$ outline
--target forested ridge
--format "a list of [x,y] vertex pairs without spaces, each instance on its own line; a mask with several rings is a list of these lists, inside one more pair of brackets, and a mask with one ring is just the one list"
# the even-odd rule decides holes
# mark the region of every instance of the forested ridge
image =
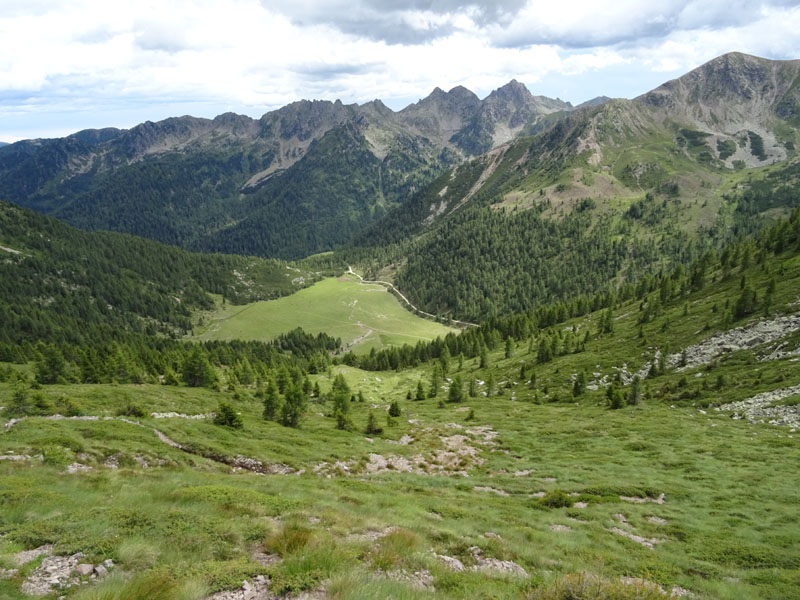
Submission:
[[[131,334],[179,336],[191,328],[191,312],[212,306],[211,292],[236,303],[272,298],[293,292],[299,285],[298,274],[281,261],[222,255],[195,254],[130,235],[104,232],[88,233],[73,228],[58,221],[6,203],[0,203],[0,255],[0,313],[3,326],[0,330],[0,341],[13,344],[34,340],[88,344],[103,340],[120,340]],[[313,282],[313,275],[306,274],[302,284]]]

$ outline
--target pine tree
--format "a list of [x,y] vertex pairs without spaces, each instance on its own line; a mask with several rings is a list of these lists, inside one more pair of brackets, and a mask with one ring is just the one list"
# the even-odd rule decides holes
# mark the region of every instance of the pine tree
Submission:
[[580,371],[577,375],[573,385],[573,389],[572,391],[573,397],[577,397],[581,396],[584,392],[586,388],[586,376],[584,371]]
[[490,371],[487,377],[486,382],[486,393],[487,397],[493,396],[495,391],[495,378],[494,373]]
[[288,427],[299,428],[302,417],[305,413],[307,405],[306,399],[300,388],[293,384],[286,387],[285,399],[281,411],[281,424]]
[[66,376],[66,362],[60,350],[55,345],[47,344],[41,350],[41,359],[37,361],[35,366],[37,383],[45,384],[53,384],[65,380]]
[[459,403],[463,401],[463,384],[462,379],[460,375],[455,375],[450,385],[448,395],[448,401],[454,403]]
[[514,347],[514,341],[510,336],[506,338],[505,345],[505,358],[508,359],[512,358]]
[[468,390],[468,393],[469,397],[473,398],[477,397],[477,383],[475,378],[473,377],[474,378],[470,378]]
[[374,412],[370,411],[364,433],[368,435],[378,435],[382,433],[383,429],[377,425],[377,421],[375,417]]
[[639,376],[635,375],[631,383],[631,387],[627,401],[629,405],[637,405],[640,403],[642,394],[641,387],[641,381]]
[[438,363],[434,363],[431,375],[431,382],[428,396],[431,398],[436,397],[440,386],[441,386],[441,374],[440,367]]
[[440,353],[439,360],[439,364],[441,367],[442,376],[446,376],[449,370],[451,355],[448,346],[444,344]]
[[393,401],[390,405],[388,412],[389,416],[394,417],[400,417],[401,413],[401,409],[397,401]]
[[611,409],[619,409],[623,407],[624,403],[624,399],[622,393],[616,386],[613,382],[609,387],[606,392],[607,403]]
[[210,364],[208,358],[199,346],[196,346],[186,357],[182,366],[182,377],[184,382],[191,387],[210,387],[217,379],[213,369]]
[[424,387],[421,380],[419,380],[417,386],[416,390],[415,401],[421,401],[425,399],[425,394]]
[[267,383],[266,389],[264,393],[263,404],[263,418],[267,420],[275,421],[280,411],[281,403],[277,386],[274,380],[270,378]]

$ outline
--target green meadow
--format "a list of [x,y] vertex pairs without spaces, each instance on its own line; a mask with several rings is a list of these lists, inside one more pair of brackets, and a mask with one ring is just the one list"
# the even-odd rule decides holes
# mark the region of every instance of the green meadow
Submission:
[[[800,474],[800,442],[793,428],[735,419],[713,406],[800,384],[796,357],[758,361],[766,347],[721,354],[709,363],[644,379],[641,403],[611,411],[604,387],[573,395],[573,376],[584,370],[590,380],[614,376],[624,364],[634,372],[652,357],[654,348],[697,343],[720,331],[759,320],[760,315],[730,324],[721,309],[740,293],[740,277],[716,273],[707,289],[664,304],[659,317],[640,325],[641,306],[634,300],[614,309],[612,333],[599,334],[602,312],[570,320],[557,328],[590,332],[583,350],[539,364],[535,344],[496,345],[481,368],[479,359],[451,358],[436,396],[412,401],[418,381],[429,391],[431,364],[399,371],[369,372],[338,364],[310,377],[325,396],[341,373],[356,398],[349,406],[350,430],[337,430],[331,402],[313,398],[299,430],[262,419],[262,405],[250,387],[227,385],[218,391],[158,385],[47,385],[40,390],[53,405],[68,397],[89,420],[30,417],[0,433],[1,452],[31,458],[0,464],[0,569],[12,568],[14,553],[52,542],[59,556],[84,551],[93,564],[110,557],[117,565],[109,579],[63,592],[75,600],[126,599],[200,600],[262,574],[275,594],[314,593],[310,598],[646,599],[667,597],[656,589],[687,591],[699,599],[792,598],[800,596]],[[743,274],[759,292],[777,274],[773,311],[791,314],[798,300],[800,259],[789,257],[752,266]],[[244,421],[241,431],[212,424],[211,419],[154,418],[153,411],[203,415],[217,411],[221,399],[232,404]],[[19,586],[39,562],[34,561],[0,583],[0,598],[23,600]],[[448,402],[450,386],[459,377],[466,383],[461,403]],[[9,401],[14,384],[0,383],[0,406]],[[272,474],[258,474],[240,466],[250,458]],[[784,350],[798,349],[797,331],[785,338]],[[382,432],[364,432],[370,413]],[[91,469],[68,475],[67,467],[77,462]],[[441,556],[459,560],[464,570],[452,570]],[[386,415],[392,401],[400,405],[399,417]],[[478,382],[472,398],[466,391],[472,379]],[[505,572],[485,565],[517,565]],[[140,416],[120,419],[136,406]],[[166,444],[156,431],[182,447]]]
[[195,340],[270,340],[278,335],[299,327],[310,333],[324,332],[332,336],[341,338],[343,345],[357,353],[368,352],[373,349],[416,343],[421,340],[431,340],[455,330],[444,325],[417,317],[402,307],[398,300],[381,285],[360,283],[353,275],[325,279],[295,294],[275,300],[257,302],[241,306],[218,303],[216,310],[203,314],[195,329]]

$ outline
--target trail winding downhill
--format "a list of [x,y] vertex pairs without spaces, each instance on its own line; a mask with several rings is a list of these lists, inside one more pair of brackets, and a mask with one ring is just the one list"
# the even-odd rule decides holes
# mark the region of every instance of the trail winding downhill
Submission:
[[[418,315],[422,315],[434,320],[437,320],[437,316],[427,312],[423,311],[414,305],[390,282],[378,280],[366,280],[360,275],[354,271],[350,265],[348,265],[348,273],[357,277],[362,284],[377,284],[387,286],[399,296],[412,311]],[[451,319],[452,323],[466,327],[477,327],[480,325],[473,323],[459,320]]]

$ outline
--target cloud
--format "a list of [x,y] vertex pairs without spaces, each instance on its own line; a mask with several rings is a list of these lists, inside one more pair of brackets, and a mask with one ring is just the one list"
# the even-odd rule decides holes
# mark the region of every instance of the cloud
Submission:
[[329,2],[272,0],[263,0],[264,6],[287,15],[296,25],[324,24],[346,34],[389,44],[418,44],[449,36],[458,30],[480,28],[492,24],[508,23],[524,6],[526,0],[501,0],[497,2],[460,0],[334,0]]
[[601,2],[597,0],[499,0],[170,0],[4,0],[0,17],[0,140],[21,132],[19,115],[58,113],[66,123],[53,130],[67,129],[71,113],[77,126],[125,126],[186,110],[205,117],[231,110],[256,116],[302,98],[363,102],[379,97],[395,110],[428,94],[436,86],[446,89],[462,84],[482,97],[515,77],[534,92],[578,102],[592,95],[634,96],[725,52],[736,50],[773,58],[797,58],[800,9],[795,0],[731,1],[669,0]]
[[598,2],[594,0],[563,0],[558,3],[542,0],[531,0],[516,16],[513,22],[507,25],[492,24],[487,29],[493,44],[505,48],[522,47],[533,44],[551,44],[570,49],[593,48],[630,44],[641,45],[653,40],[664,39],[675,33],[741,26],[745,26],[762,18],[772,8],[791,8],[797,3],[784,0],[763,0],[757,3],[750,0],[651,0],[647,3],[636,0],[619,0],[615,2]]

